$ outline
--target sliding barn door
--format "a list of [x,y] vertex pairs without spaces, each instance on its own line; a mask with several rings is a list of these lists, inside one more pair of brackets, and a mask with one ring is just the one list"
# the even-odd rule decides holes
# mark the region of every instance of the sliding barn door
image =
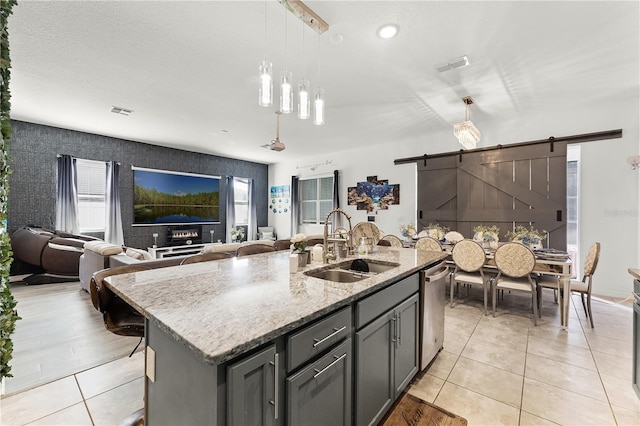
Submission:
[[426,166],[423,161],[418,161],[418,215],[419,229],[428,224],[437,222],[461,233],[466,237],[471,238],[475,225],[496,225],[500,227],[500,239],[505,240],[504,235],[516,225],[532,226],[540,231],[545,230],[549,232],[549,247],[566,249],[566,143],[555,143],[553,153],[549,144],[543,144],[465,153],[461,156],[457,155],[426,160]]

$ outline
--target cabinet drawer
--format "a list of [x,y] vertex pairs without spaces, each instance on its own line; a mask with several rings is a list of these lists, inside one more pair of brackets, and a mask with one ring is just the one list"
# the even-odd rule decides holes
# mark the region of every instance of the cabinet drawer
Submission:
[[351,424],[352,412],[352,375],[351,371],[352,359],[352,340],[347,339],[318,360],[302,369],[287,380],[287,425],[324,425],[347,426]]
[[364,299],[356,304],[356,329],[362,327],[398,304],[419,290],[419,274],[416,273]]
[[351,307],[347,307],[298,331],[288,337],[287,344],[287,371],[290,372],[318,354],[329,348],[335,343],[350,335],[351,333]]

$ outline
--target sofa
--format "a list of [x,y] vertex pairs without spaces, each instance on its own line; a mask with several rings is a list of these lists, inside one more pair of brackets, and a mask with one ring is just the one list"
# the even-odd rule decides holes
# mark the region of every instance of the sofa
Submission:
[[[84,244],[84,252],[80,258],[80,271],[79,275],[81,288],[89,292],[89,283],[92,276],[95,272],[107,268],[137,264],[152,269],[180,265],[183,260],[188,257],[194,254],[165,257],[158,259],[154,259],[147,251],[135,248],[125,247],[106,243],[102,241],[92,241]],[[215,252],[226,252],[234,255],[239,247],[254,244],[261,244],[274,245],[274,240],[258,240],[239,243],[219,243],[205,244],[202,253]]]
[[14,258],[19,262],[24,263],[21,266],[22,272],[29,272],[33,274],[22,280],[28,284],[73,281],[78,279],[79,271],[79,260],[84,251],[83,247],[86,242],[99,240],[94,237],[72,234],[61,231],[56,231],[34,226],[27,226],[18,229],[11,235],[11,245]]

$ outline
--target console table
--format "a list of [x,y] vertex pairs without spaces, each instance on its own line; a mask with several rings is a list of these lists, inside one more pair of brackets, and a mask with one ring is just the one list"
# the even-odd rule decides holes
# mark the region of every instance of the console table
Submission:
[[168,257],[187,255],[192,254],[196,254],[202,251],[205,246],[204,244],[192,244],[190,245],[171,246],[161,247],[148,247],[147,250],[151,255],[155,259],[160,259]]

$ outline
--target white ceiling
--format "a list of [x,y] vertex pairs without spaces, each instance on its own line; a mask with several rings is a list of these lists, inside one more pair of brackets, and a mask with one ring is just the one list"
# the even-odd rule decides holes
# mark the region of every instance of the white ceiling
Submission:
[[[470,95],[476,100],[470,116],[480,130],[485,122],[525,119],[532,110],[572,108],[576,105],[595,105],[638,94],[639,2],[457,1],[305,1],[331,28],[320,37],[274,1],[45,1],[21,0],[9,22],[12,64],[12,118],[164,146],[266,163],[272,163],[362,146],[417,140],[428,133],[443,131],[464,118],[463,96]],[[326,124],[318,127],[291,114],[281,117],[281,139],[288,148],[280,153],[259,147],[275,138],[275,109],[257,106],[258,65],[266,54],[278,76],[285,63],[285,18],[288,30],[287,61],[296,82],[304,72],[313,87],[319,85],[326,90]],[[461,55],[468,55],[470,66],[440,74],[435,68]],[[400,33],[392,40],[379,39],[374,31],[387,22],[399,25]],[[112,105],[134,110],[130,117],[110,113]],[[451,150],[459,149],[452,134]],[[337,35],[342,35],[343,43],[334,43]]]

